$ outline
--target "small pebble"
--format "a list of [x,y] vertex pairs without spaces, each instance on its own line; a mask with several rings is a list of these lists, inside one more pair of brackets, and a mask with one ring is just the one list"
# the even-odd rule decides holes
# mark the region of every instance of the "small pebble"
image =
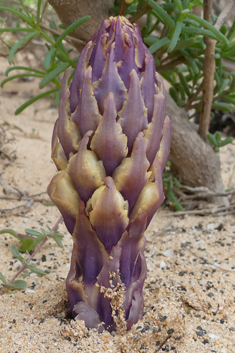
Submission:
[[167,316],[164,316],[160,318],[159,319],[160,322],[164,322],[166,320]]
[[187,271],[180,271],[179,274],[179,276],[183,276],[188,273],[187,272]]
[[175,254],[174,253],[173,249],[169,249],[163,252],[164,257],[165,256],[167,257],[171,257]]
[[46,260],[46,255],[44,253],[41,257],[41,261],[44,262],[46,262],[47,258]]
[[141,333],[143,333],[149,330],[150,326],[149,325],[145,325],[143,329],[142,328]]
[[208,339],[205,339],[201,342],[204,344],[210,343],[209,342],[209,340]]
[[203,331],[196,331],[197,336],[202,337],[204,335]]

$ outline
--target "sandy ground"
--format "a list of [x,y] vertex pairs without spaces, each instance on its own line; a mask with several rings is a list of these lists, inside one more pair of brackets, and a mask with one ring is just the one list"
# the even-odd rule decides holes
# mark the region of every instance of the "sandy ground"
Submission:
[[[63,224],[60,225],[60,230],[65,236],[63,241],[64,249],[59,248],[54,241],[48,241],[35,258],[35,264],[42,269],[52,271],[43,278],[33,274],[26,278],[28,285],[26,290],[0,296],[0,349],[1,353],[76,352],[147,352],[202,353],[207,352],[220,353],[235,352],[235,215],[220,217],[209,216],[205,217],[194,216],[172,217],[168,208],[162,207],[155,216],[146,233],[147,238],[146,255],[149,272],[144,289],[145,311],[144,318],[129,332],[99,333],[94,330],[87,331],[81,322],[75,322],[68,318],[69,307],[65,286],[65,279],[68,272],[72,246],[72,241]],[[4,151],[14,161],[5,158],[0,160],[0,168],[6,188],[15,188],[25,195],[32,195],[44,192],[56,170],[50,158],[50,143],[53,125],[57,116],[57,109],[53,101],[45,99],[28,108],[20,116],[14,117],[15,109],[38,91],[37,80],[31,82],[13,81],[6,85],[0,94],[0,122],[7,131],[7,138],[11,140],[4,145]],[[41,194],[35,201],[31,207],[27,209],[27,201],[9,200],[0,199],[0,230],[7,227],[23,233],[25,228],[39,229],[48,225],[52,227],[60,215],[55,207],[46,206],[44,201],[49,201],[47,194]],[[21,264],[14,258],[10,250],[12,244],[19,246],[19,242],[8,234],[0,235],[0,270],[7,279],[11,279]],[[226,187],[235,187],[235,145],[230,145],[223,148],[221,154],[223,179]],[[0,59],[0,80],[2,80],[7,64],[5,59]],[[5,196],[2,189],[0,185],[0,196]],[[7,197],[16,197],[14,193]]]

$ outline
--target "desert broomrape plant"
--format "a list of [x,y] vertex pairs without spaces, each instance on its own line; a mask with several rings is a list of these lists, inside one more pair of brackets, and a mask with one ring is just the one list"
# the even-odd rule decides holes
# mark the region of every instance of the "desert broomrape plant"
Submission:
[[162,179],[162,173],[169,153],[170,143],[170,120],[165,115],[165,91],[161,77],[156,72],[153,58],[143,43],[138,27],[131,24],[126,18],[118,16],[104,21],[99,30],[86,45],[80,55],[72,82],[68,89],[66,73],[63,79],[58,119],[55,124],[52,140],[52,158],[59,170],[48,187],[49,195],[62,214],[66,226],[73,238],[73,249],[70,269],[66,282],[66,286],[74,318],[83,320],[88,328],[102,326],[112,331],[115,327],[115,312],[112,308],[107,290],[120,286],[124,291],[122,306],[127,330],[143,316],[143,287],[147,272],[146,262],[144,256],[145,240],[144,233],[148,225],[164,198]]

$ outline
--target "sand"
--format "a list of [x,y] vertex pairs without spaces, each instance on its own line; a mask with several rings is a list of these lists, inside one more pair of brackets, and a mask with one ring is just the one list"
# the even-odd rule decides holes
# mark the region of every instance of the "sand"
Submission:
[[[64,235],[63,243],[64,249],[60,248],[53,240],[49,240],[35,257],[34,262],[41,269],[50,271],[44,278],[33,274],[25,278],[28,285],[27,289],[0,296],[0,353],[77,352],[147,352],[202,353],[207,352],[220,353],[235,352],[235,215],[219,216],[190,216],[174,217],[170,208],[165,203],[156,214],[147,231],[146,257],[148,268],[148,274],[144,289],[145,313],[143,319],[134,326],[130,332],[99,332],[86,329],[81,321],[76,322],[69,317],[70,310],[65,287],[65,279],[68,273],[72,246],[72,240],[62,223],[59,229]],[[37,79],[30,82],[13,81],[5,86],[0,95],[1,111],[0,124],[6,132],[6,138],[0,160],[0,167],[5,187],[12,192],[5,195],[0,185],[0,229],[11,228],[22,234],[25,228],[38,229],[53,226],[59,217],[59,213],[56,207],[48,206],[49,197],[44,193],[56,170],[50,158],[50,143],[53,125],[57,117],[57,108],[52,100],[44,99],[31,106],[18,116],[14,116],[14,111],[27,99],[39,92]],[[13,257],[10,248],[12,244],[20,245],[17,239],[8,234],[0,235],[0,270],[7,279],[11,279],[20,267],[19,261]],[[225,187],[235,188],[235,144],[223,148],[220,153],[222,174]],[[2,81],[7,64],[5,59],[0,58],[0,78]],[[41,194],[26,200],[24,196]],[[35,199],[33,204],[28,204],[29,199]],[[21,200],[16,199],[20,192]]]

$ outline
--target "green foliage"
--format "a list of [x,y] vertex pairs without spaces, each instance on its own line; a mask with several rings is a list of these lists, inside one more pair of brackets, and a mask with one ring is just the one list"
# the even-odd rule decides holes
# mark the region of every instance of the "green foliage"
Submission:
[[[23,257],[21,253],[28,253],[35,250],[32,256],[36,254],[36,253],[48,239],[54,239],[58,246],[63,247],[62,241],[64,236],[58,230],[58,226],[54,231],[47,226],[48,229],[46,230],[42,228],[40,232],[36,230],[30,229],[25,229],[25,235],[20,234],[15,231],[11,229],[4,229],[0,231],[0,234],[9,234],[13,236],[18,239],[21,243],[20,248],[13,244],[11,248],[12,255],[19,260],[22,264],[22,266],[23,276],[26,277],[30,275],[30,273],[36,273],[39,277],[46,275],[51,271],[45,270],[45,271],[38,268],[36,264],[30,261],[30,259]],[[27,282],[20,280],[15,280],[11,282],[7,281],[0,271],[0,280],[4,283],[5,287],[11,290],[22,290],[27,286]]]
[[163,173],[163,182],[164,186],[167,190],[168,196],[173,205],[176,210],[181,211],[183,210],[183,206],[181,205],[174,192],[174,188],[181,188],[182,186],[178,179],[174,176],[170,169],[171,165],[170,161],[167,161],[164,172]]
[[[225,112],[235,111],[235,72],[229,72],[223,64],[223,59],[235,62],[235,21],[229,30],[225,24],[219,30],[203,19],[193,14],[192,10],[195,6],[203,5],[201,0],[166,0],[159,4],[153,0],[135,0],[130,4],[126,4],[125,15],[129,14],[135,17],[147,13],[147,22],[141,29],[143,39],[154,57],[158,72],[171,84],[170,94],[179,106],[189,109],[194,108],[195,112],[192,116],[196,115],[201,109],[201,95],[202,89],[200,85],[203,78],[203,65],[205,46],[204,37],[209,37],[216,40],[216,65],[215,80],[216,84],[214,89],[213,108],[218,107]],[[35,37],[45,39],[48,52],[44,60],[44,70],[34,70],[27,67],[20,67],[15,66],[5,72],[7,77],[11,70],[23,70],[23,73],[18,73],[9,77],[2,81],[1,87],[11,80],[25,76],[40,77],[41,81],[38,87],[43,88],[50,83],[54,84],[55,88],[42,93],[26,102],[16,110],[16,115],[40,98],[57,93],[58,97],[61,85],[59,75],[70,67],[75,68],[77,59],[72,60],[70,52],[62,42],[72,31],[90,18],[89,16],[84,16],[73,23],[60,34],[50,33],[40,27],[41,0],[37,2],[36,16],[32,15],[23,0],[20,0],[21,6],[21,11],[14,7],[0,7],[0,9],[10,12],[19,18],[23,25],[13,28],[0,28],[0,32],[27,32],[25,36],[11,48],[9,55],[9,63],[12,63],[15,53]],[[113,15],[118,15],[120,8],[121,0],[116,0],[114,6],[111,10]],[[57,25],[51,20],[50,29],[57,31]],[[160,23],[164,27],[157,31]]]
[[50,239],[48,238],[53,238],[60,247],[63,247],[62,242],[63,236],[64,235],[58,232],[58,227],[55,231],[51,231],[49,226],[47,231],[42,228],[41,227],[41,232],[35,230],[29,229],[25,229],[25,234],[22,235],[11,229],[4,229],[0,231],[0,234],[9,234],[13,236],[21,242],[21,246],[18,250],[23,253],[29,252],[36,248],[38,244],[42,242],[45,238]]
[[6,287],[7,286],[9,289],[14,290],[20,290],[24,289],[27,285],[27,282],[22,280],[15,280],[11,283],[9,284],[8,282],[1,272],[0,273],[0,279]]
[[[192,10],[194,6],[202,5],[202,1],[191,1],[175,0],[172,2],[165,0],[161,5],[152,0],[146,0],[145,3],[149,5],[151,9],[148,13],[152,15],[152,26],[145,26],[141,29],[143,38],[150,51],[154,56],[158,72],[171,84],[170,94],[179,106],[189,109],[194,108],[195,112],[192,116],[198,114],[201,110],[201,97],[202,87],[200,87],[203,77],[203,66],[205,46],[204,37],[209,37],[217,41],[215,50],[216,56],[215,86],[214,91],[213,104],[212,108],[216,108],[226,112],[231,112],[235,110],[235,96],[234,94],[235,84],[234,80],[235,72],[229,72],[223,63],[223,59],[233,62],[235,62],[235,21],[230,31],[225,24],[219,30],[203,19],[193,14]],[[159,33],[153,32],[161,22],[164,28]]]
[[[20,48],[29,44],[32,39],[36,37],[46,40],[46,45],[48,52],[45,58],[43,70],[36,70],[28,67],[20,66],[14,66],[7,70],[5,74],[7,76],[12,70],[22,70],[22,73],[18,73],[7,78],[1,82],[1,88],[8,82],[17,78],[28,77],[37,77],[42,78],[38,88],[43,88],[51,82],[55,85],[55,88],[46,91],[30,99],[17,109],[15,113],[17,115],[34,102],[42,98],[59,92],[61,87],[61,83],[59,79],[60,74],[70,67],[75,68],[76,66],[77,59],[72,60],[70,57],[70,51],[66,48],[62,42],[72,31],[91,18],[89,16],[85,16],[77,20],[63,31],[60,35],[52,34],[48,34],[46,30],[42,29],[40,25],[41,6],[42,0],[38,0],[37,5],[36,16],[33,16],[25,5],[23,0],[20,0],[22,11],[20,11],[14,7],[5,7],[1,6],[0,10],[9,12],[18,17],[24,26],[3,28],[0,28],[0,34],[6,32],[24,32],[29,33],[14,44],[10,50],[8,60],[10,64],[12,64],[16,53]],[[55,24],[52,20],[49,27],[54,30],[58,30]]]
[[227,137],[226,139],[222,140],[221,139],[222,135],[221,132],[216,132],[215,136],[210,133],[208,134],[208,138],[211,143],[213,146],[215,152],[219,152],[219,149],[224,146],[233,142],[233,138],[231,137]]
[[[201,110],[202,87],[204,54],[206,46],[204,40],[205,36],[216,40],[215,54],[216,68],[214,77],[215,81],[212,109],[218,109],[224,112],[235,112],[235,71],[229,72],[224,64],[224,60],[235,63],[235,20],[230,29],[225,25],[218,29],[208,22],[194,14],[192,10],[196,6],[202,6],[203,2],[199,0],[163,0],[160,4],[153,0],[135,0],[130,4],[126,4],[124,15],[133,16],[129,19],[134,21],[143,15],[147,15],[146,23],[141,29],[142,36],[145,43],[154,57],[157,70],[171,85],[169,92],[179,107],[183,107],[187,110],[195,109],[190,118],[198,114]],[[25,33],[25,36],[12,47],[9,53],[9,63],[12,64],[16,52],[35,38],[44,40],[48,51],[45,57],[42,71],[27,67],[19,66],[10,67],[5,73],[7,77],[1,84],[1,88],[8,82],[17,78],[30,76],[41,78],[39,88],[44,88],[51,84],[55,86],[30,99],[18,108],[14,114],[18,114],[39,99],[54,94],[58,103],[61,85],[60,74],[70,67],[75,68],[78,59],[71,59],[71,53],[62,42],[72,31],[91,17],[85,16],[79,19],[66,28],[62,24],[58,27],[65,30],[59,35],[52,31],[59,31],[54,21],[50,22],[51,33],[40,26],[41,10],[41,1],[28,0],[27,2],[20,0],[21,9],[15,6],[1,6],[0,10],[8,11],[18,18],[17,27],[0,28],[0,33],[7,32],[18,32]],[[173,191],[173,187],[181,187],[168,169],[164,175],[164,182],[171,200],[177,209],[181,211],[182,207],[178,202]],[[208,138],[212,144],[215,152],[219,152],[219,148],[231,142],[231,137],[221,141],[221,137],[218,133],[214,136],[208,133]],[[116,0],[111,12],[115,16],[119,14],[121,0]],[[36,7],[36,16],[32,14],[26,4]],[[23,72],[8,77],[8,74],[15,70]],[[25,240],[25,248],[30,247],[31,240]],[[216,16],[213,16],[213,21],[216,22]]]

